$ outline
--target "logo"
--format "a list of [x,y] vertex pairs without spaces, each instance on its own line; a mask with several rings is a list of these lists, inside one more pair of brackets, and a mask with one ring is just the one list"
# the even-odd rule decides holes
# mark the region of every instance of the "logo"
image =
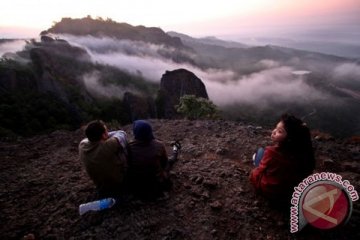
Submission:
[[304,195],[302,205],[302,212],[305,219],[308,223],[317,228],[322,229],[330,229],[342,224],[347,220],[347,217],[350,217],[351,209],[351,201],[344,190],[340,186],[336,186],[332,183],[319,182],[318,184],[313,184],[316,186],[311,186],[308,192]]
[[294,190],[291,201],[290,216],[290,231],[293,233],[301,230],[308,224],[319,229],[331,229],[345,224],[350,219],[352,210],[352,202],[358,200],[359,198],[358,194],[352,185],[346,180],[342,180],[341,176],[334,173],[316,173],[303,180]]

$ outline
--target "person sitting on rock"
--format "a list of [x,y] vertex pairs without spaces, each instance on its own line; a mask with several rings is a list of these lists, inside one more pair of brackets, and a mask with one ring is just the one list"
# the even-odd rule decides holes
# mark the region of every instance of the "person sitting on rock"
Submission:
[[99,198],[108,197],[117,197],[122,193],[124,186],[124,181],[127,168],[127,142],[126,133],[121,130],[110,132],[109,133],[104,122],[100,120],[96,120],[91,122],[87,125],[85,130],[86,138],[81,141],[79,145],[79,156],[85,167],[87,173],[96,186],[99,194]]
[[[250,176],[250,181],[257,191],[274,203],[289,203],[295,186],[312,173],[315,167],[315,161],[310,132],[308,127],[299,119],[292,115],[284,114],[271,134],[271,139],[275,145],[266,147],[263,151],[258,151],[258,155],[254,157],[256,168],[251,171]],[[263,152],[263,157],[257,156]]]
[[169,178],[169,172],[172,166],[177,159],[178,153],[181,147],[180,142],[175,142],[173,145],[173,155],[169,160],[166,152],[165,145],[154,137],[151,125],[146,120],[138,120],[133,123],[133,132],[135,140],[129,143],[128,151],[129,153],[129,181],[130,191],[141,198],[148,199],[154,199],[162,195],[163,191],[167,191],[170,190],[172,184]]

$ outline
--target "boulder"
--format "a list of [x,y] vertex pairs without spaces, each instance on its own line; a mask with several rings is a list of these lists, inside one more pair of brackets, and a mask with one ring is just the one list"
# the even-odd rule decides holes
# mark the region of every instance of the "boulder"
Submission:
[[176,107],[179,103],[180,98],[185,95],[195,95],[196,97],[200,97],[208,99],[208,95],[204,83],[193,73],[185,69],[179,69],[172,71],[166,71],[163,75],[161,79],[160,88],[158,95],[158,99],[159,117],[170,118],[174,118],[178,115],[176,111]]

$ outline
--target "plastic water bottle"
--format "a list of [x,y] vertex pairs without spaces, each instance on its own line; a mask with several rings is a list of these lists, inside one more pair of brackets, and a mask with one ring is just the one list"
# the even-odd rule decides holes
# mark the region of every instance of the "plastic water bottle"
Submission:
[[95,201],[82,204],[80,204],[79,209],[80,216],[81,215],[89,211],[99,211],[105,209],[111,208],[115,204],[116,200],[113,198],[106,198],[104,199],[103,199]]

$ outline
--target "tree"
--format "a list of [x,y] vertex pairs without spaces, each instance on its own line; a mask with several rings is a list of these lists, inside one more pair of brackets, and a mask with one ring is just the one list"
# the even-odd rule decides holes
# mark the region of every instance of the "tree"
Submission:
[[198,99],[195,95],[185,95],[180,98],[180,100],[179,105],[175,106],[178,113],[182,114],[189,119],[215,119],[219,118],[219,112],[217,106],[210,101],[210,100],[203,98],[199,97]]

